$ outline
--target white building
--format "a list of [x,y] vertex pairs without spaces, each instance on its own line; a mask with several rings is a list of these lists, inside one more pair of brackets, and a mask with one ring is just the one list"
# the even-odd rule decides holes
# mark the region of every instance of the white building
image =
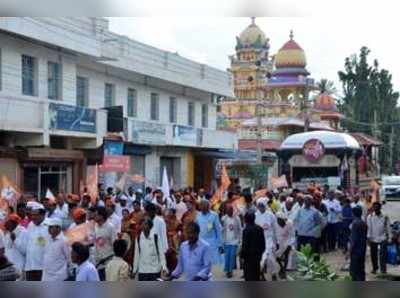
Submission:
[[[96,18],[0,17],[0,175],[5,175],[20,186],[23,191],[41,194],[48,186],[56,190],[62,188],[69,192],[78,192],[80,182],[85,180],[87,165],[102,162],[103,140],[108,137],[107,121],[110,115],[104,107],[123,106],[124,128],[120,135],[125,147],[123,154],[129,156],[131,173],[144,175],[149,185],[159,185],[161,169],[165,166],[173,178],[176,187],[195,185],[195,176],[201,175],[201,184],[210,179],[211,168],[201,165],[202,161],[196,161],[196,153],[220,149],[229,150],[237,148],[237,140],[235,134],[216,130],[216,102],[218,97],[232,96],[231,78],[228,73],[184,58],[176,54],[155,48],[109,31],[107,18]],[[114,124],[123,118],[110,120]]]

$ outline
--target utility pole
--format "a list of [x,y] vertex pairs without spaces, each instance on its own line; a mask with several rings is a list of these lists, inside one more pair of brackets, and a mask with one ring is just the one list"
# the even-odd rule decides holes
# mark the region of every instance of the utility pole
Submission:
[[263,114],[262,109],[263,111],[263,100],[262,91],[258,86],[257,88],[256,94],[257,98],[256,112],[257,120],[257,164],[260,165],[262,164],[263,150],[262,140],[263,130],[262,120]]
[[377,115],[377,111],[375,108],[374,113],[374,130],[373,134],[376,139],[378,139],[378,122]]
[[394,126],[392,125],[391,129],[389,145],[390,146],[389,151],[389,168],[391,172],[390,172],[392,175],[393,171],[393,159],[394,141]]

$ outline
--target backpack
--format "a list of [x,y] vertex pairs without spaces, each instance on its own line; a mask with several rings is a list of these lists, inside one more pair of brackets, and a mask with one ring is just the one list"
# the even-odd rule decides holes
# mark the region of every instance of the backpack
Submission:
[[[159,263],[161,263],[160,256],[158,241],[158,234],[154,233],[154,241],[156,249],[156,251]],[[139,256],[141,252],[140,241],[142,232],[141,231],[138,235],[137,241],[138,243]]]

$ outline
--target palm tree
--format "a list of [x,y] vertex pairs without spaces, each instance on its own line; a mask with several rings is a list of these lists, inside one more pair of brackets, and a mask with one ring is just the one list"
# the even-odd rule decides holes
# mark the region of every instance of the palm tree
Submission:
[[324,78],[317,83],[318,88],[320,89],[320,93],[324,93],[330,95],[335,95],[337,92],[334,82]]

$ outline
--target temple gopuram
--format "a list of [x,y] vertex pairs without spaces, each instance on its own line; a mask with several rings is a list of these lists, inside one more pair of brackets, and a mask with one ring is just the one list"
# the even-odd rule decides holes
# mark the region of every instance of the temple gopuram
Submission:
[[318,91],[314,79],[310,78],[310,74],[306,68],[307,64],[305,52],[294,39],[293,32],[290,32],[290,38],[274,56],[270,54],[270,42],[265,34],[255,22],[255,18],[252,18],[252,22],[236,39],[236,54],[230,57],[231,63],[230,70],[233,76],[235,99],[229,99],[222,103],[219,115],[219,128],[238,132],[239,139],[239,149],[244,150],[256,150],[257,144],[257,108],[262,100],[262,119],[261,123],[262,135],[262,146],[265,152],[273,152],[277,150],[284,139],[289,135],[304,131],[304,126],[308,125],[308,130],[336,130],[341,117],[336,108],[335,99],[328,95],[322,95],[315,100],[315,104],[309,97],[312,92]]
[[[293,31],[290,32],[288,41],[282,46],[276,54],[270,54],[270,41],[252,17],[251,23],[236,39],[235,55],[230,56],[231,65],[230,70],[233,77],[235,98],[227,99],[221,103],[218,118],[218,128],[237,132],[239,141],[239,150],[246,151],[256,151],[258,142],[257,137],[260,129],[263,154],[266,157],[274,156],[284,140],[291,135],[307,131],[341,131],[340,120],[344,117],[338,110],[335,97],[320,91],[315,81],[307,69],[306,53],[295,39]],[[380,142],[362,134],[353,134],[364,150],[364,155],[369,164],[376,164],[377,157],[370,149],[380,147]],[[269,176],[278,174],[280,169],[276,160],[273,164],[269,161]],[[362,169],[360,165],[359,170],[363,177],[369,172]],[[375,177],[378,173],[375,168],[370,176]]]

